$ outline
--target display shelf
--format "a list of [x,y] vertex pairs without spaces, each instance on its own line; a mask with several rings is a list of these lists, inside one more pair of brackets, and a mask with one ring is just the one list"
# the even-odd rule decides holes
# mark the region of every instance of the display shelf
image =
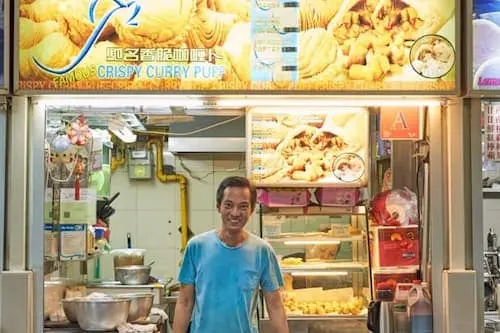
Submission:
[[368,268],[368,263],[358,262],[327,263],[323,262],[319,263],[307,263],[296,265],[280,265],[282,273],[290,273],[299,272],[313,273],[317,272],[320,273],[338,271],[353,272],[353,271],[357,272]]
[[421,268],[417,265],[413,265],[411,266],[407,266],[401,267],[403,266],[385,267],[374,267],[372,268],[372,272],[373,274],[378,273],[388,273],[386,274],[392,273],[401,274],[408,273],[412,273],[420,269]]
[[300,315],[288,314],[287,317],[290,320],[312,320],[310,319],[317,320],[330,320],[334,319],[339,320],[345,319],[343,320],[365,320],[367,319],[367,315],[359,314],[361,315],[305,315],[307,314]]
[[363,235],[357,235],[345,237],[337,237],[325,235],[305,236],[292,235],[288,236],[282,234],[277,237],[265,237],[264,239],[268,242],[280,242],[278,243],[291,242],[296,243],[296,245],[316,245],[327,244],[331,242],[333,243],[348,242],[359,241],[363,240]]
[[366,206],[342,207],[318,206],[308,206],[306,207],[278,207],[274,208],[268,207],[264,207],[262,213],[265,215],[282,215],[297,216],[304,215],[341,216],[364,215],[366,214]]

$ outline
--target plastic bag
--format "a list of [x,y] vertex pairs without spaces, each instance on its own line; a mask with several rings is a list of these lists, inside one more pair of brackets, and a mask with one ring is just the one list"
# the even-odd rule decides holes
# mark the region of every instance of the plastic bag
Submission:
[[371,213],[374,220],[377,225],[392,226],[405,226],[411,224],[419,224],[417,195],[405,187],[406,188],[387,191],[376,195],[371,202]]

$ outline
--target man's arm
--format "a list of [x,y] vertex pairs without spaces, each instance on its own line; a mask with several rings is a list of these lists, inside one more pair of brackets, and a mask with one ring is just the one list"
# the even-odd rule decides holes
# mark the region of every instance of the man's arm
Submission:
[[289,331],[286,313],[281,300],[280,290],[276,290],[271,292],[264,292],[264,296],[265,300],[271,323],[276,333],[289,333]]
[[179,296],[176,305],[174,318],[173,329],[173,333],[188,333],[189,324],[191,320],[192,312],[194,304],[194,285],[182,285],[181,287]]

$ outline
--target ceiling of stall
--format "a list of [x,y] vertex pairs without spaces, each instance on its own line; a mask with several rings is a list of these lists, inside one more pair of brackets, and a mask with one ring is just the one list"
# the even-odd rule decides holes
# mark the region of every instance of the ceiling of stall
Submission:
[[233,151],[240,152],[245,150],[245,108],[199,107],[182,107],[134,106],[126,107],[63,105],[46,105],[48,126],[56,128],[63,123],[70,123],[77,117],[83,114],[91,128],[107,129],[110,123],[119,116],[130,129],[138,131],[156,131],[168,133],[169,150],[176,152],[223,152]]

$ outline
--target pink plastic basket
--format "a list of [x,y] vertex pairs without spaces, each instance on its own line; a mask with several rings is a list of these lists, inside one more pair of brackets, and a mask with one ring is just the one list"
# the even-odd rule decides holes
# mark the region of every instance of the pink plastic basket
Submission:
[[310,192],[306,189],[294,190],[296,189],[263,189],[258,191],[258,199],[260,203],[266,206],[271,207],[303,207],[308,206],[310,199]]
[[351,207],[356,205],[358,201],[360,196],[360,192],[358,188],[318,188],[315,192],[316,199],[317,199],[319,204],[323,206]]

